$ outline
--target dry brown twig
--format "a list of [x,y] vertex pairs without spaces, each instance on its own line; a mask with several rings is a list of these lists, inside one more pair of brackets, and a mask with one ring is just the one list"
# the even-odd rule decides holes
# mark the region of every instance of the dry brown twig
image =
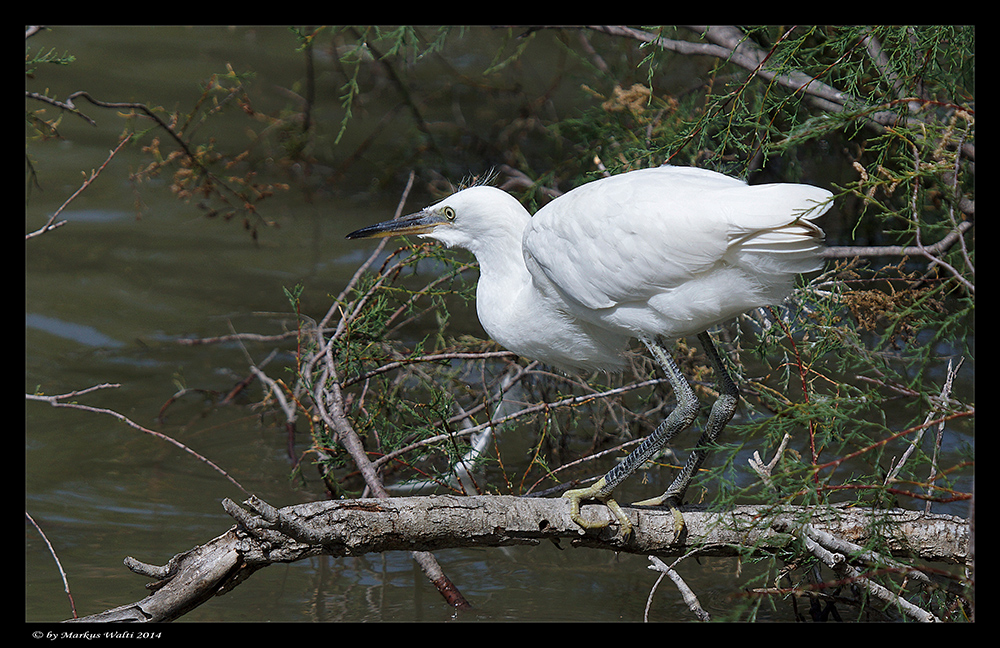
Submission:
[[41,402],[45,402],[54,407],[75,409],[112,416],[129,426],[141,432],[168,442],[203,462],[224,477],[246,495],[252,495],[240,483],[214,462],[182,443],[169,436],[142,426],[115,410],[90,406],[74,402],[64,402],[70,399],[101,389],[122,387],[120,384],[106,383],[58,395],[25,394],[26,400]]
[[39,229],[25,235],[26,240],[39,236],[45,233],[61,227],[67,223],[67,220],[55,221],[71,202],[77,198],[80,194],[92,184],[120,150],[131,138],[132,134],[125,136],[115,149],[111,150],[108,157],[100,167],[92,171],[79,188],[53,213],[45,224]]

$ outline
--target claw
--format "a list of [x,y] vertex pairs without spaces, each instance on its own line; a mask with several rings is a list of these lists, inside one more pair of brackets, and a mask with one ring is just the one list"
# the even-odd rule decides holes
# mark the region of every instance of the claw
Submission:
[[585,520],[580,514],[581,503],[585,500],[596,500],[606,505],[617,520],[619,525],[619,537],[624,541],[631,535],[633,527],[631,522],[619,504],[612,498],[610,493],[605,494],[601,492],[605,485],[605,479],[602,478],[591,487],[567,491],[562,497],[570,500],[570,516],[573,521],[583,528],[588,529],[598,529],[607,527],[609,523],[603,520],[593,521]]
[[632,506],[661,506],[666,505],[671,512],[674,518],[674,527],[675,539],[681,535],[685,528],[685,524],[683,516],[677,505],[676,500],[672,497],[660,496],[632,503]]

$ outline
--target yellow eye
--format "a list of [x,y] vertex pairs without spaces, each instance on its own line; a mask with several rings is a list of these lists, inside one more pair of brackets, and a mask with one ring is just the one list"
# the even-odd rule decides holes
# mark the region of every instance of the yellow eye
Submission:
[[456,216],[455,210],[449,206],[445,206],[443,209],[444,216],[450,221],[454,220]]

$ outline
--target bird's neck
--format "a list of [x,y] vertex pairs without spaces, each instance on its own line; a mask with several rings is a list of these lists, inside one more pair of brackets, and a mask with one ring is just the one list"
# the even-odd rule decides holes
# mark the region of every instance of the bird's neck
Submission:
[[530,300],[534,294],[531,288],[532,279],[526,266],[521,247],[520,231],[516,232],[512,229],[506,236],[494,238],[489,245],[474,251],[480,266],[480,276],[477,288],[477,312],[481,323],[488,334],[499,343],[509,349],[517,347],[508,339],[511,333],[521,327],[513,325],[531,310],[526,300]]
[[475,256],[479,264],[481,273],[480,286],[484,280],[488,282],[503,282],[508,288],[521,282],[530,282],[530,276],[526,267],[522,250],[522,238],[531,218],[527,211],[512,197],[504,195],[510,201],[498,207],[499,214],[489,222],[489,226],[483,233],[460,245],[470,250]]

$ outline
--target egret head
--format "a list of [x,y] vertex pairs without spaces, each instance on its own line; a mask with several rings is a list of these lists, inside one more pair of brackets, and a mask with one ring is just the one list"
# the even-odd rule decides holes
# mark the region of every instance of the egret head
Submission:
[[517,200],[502,190],[487,186],[475,186],[460,191],[437,203],[413,214],[360,229],[347,235],[347,239],[376,238],[398,235],[416,235],[435,239],[450,247],[457,247],[469,250],[476,254],[486,245],[495,245],[499,242],[514,242],[519,246],[521,235],[530,217]]

